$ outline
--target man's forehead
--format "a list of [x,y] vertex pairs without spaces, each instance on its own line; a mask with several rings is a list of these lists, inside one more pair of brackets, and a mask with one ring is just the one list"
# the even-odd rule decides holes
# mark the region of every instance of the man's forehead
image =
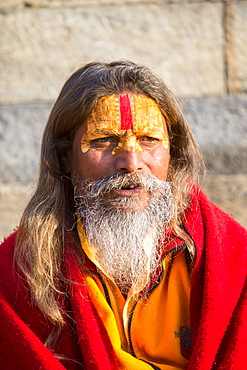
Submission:
[[138,132],[144,130],[147,126],[151,129],[160,128],[163,126],[162,114],[157,104],[154,100],[143,95],[131,94],[127,94],[117,95],[115,94],[103,97],[99,99],[93,111],[87,120],[87,124],[90,131],[96,129],[103,129],[107,127],[110,130],[117,130],[121,132]]
[[137,143],[138,137],[145,136],[153,137],[159,140],[166,150],[168,147],[168,139],[164,127],[162,114],[158,106],[155,101],[148,97],[130,93],[128,94],[106,96],[99,99],[93,111],[86,121],[87,126],[87,130],[83,135],[81,141],[81,150],[84,154],[90,149],[91,141],[104,138],[110,136],[115,136],[119,138],[119,144],[112,152],[113,155],[117,150],[140,151],[144,149]]

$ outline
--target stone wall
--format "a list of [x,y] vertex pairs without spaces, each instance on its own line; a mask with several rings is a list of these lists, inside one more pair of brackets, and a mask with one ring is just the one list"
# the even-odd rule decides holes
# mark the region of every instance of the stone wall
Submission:
[[153,0],[31,0],[27,1],[13,0],[0,0],[0,158],[0,238],[9,233],[17,223],[29,193],[28,189],[35,179],[37,174],[40,142],[44,125],[52,105],[67,77],[78,67],[92,60],[104,60],[129,59],[149,66],[160,75],[179,98],[186,116],[203,151],[209,171],[209,178],[203,186],[211,198],[228,212],[232,212],[239,221],[247,226],[246,206],[247,202],[247,47],[246,39],[247,29],[247,0],[229,1],[177,0],[171,1]]

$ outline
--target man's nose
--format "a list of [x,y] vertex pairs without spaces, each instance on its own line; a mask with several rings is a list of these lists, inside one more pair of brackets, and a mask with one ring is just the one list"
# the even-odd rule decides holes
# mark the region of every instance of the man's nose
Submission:
[[133,151],[122,150],[115,154],[116,156],[116,160],[115,164],[117,172],[126,172],[130,173],[143,170],[142,154],[141,152]]

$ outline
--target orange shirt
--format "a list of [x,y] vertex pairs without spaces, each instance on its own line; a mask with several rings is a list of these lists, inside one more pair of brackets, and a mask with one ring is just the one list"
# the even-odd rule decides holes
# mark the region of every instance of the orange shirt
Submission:
[[[163,260],[163,270],[158,282],[146,291],[134,296],[130,296],[125,299],[114,282],[101,272],[97,275],[89,270],[85,270],[85,279],[90,298],[100,315],[113,345],[119,364],[119,369],[140,369],[146,370],[151,369],[172,370],[185,369],[190,351],[190,330],[189,311],[190,277],[186,262],[185,250],[183,248],[171,254]],[[80,236],[83,247],[88,257],[92,257],[85,235],[80,231]]]

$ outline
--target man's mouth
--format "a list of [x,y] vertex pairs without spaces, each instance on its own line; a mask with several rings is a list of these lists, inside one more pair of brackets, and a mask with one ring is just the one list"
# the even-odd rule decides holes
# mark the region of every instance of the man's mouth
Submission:
[[120,189],[127,190],[129,190],[134,189],[141,186],[134,184],[129,184],[124,186]]
[[137,184],[130,183],[125,185],[120,188],[116,189],[114,189],[114,192],[120,196],[138,196],[143,190],[141,185]]

